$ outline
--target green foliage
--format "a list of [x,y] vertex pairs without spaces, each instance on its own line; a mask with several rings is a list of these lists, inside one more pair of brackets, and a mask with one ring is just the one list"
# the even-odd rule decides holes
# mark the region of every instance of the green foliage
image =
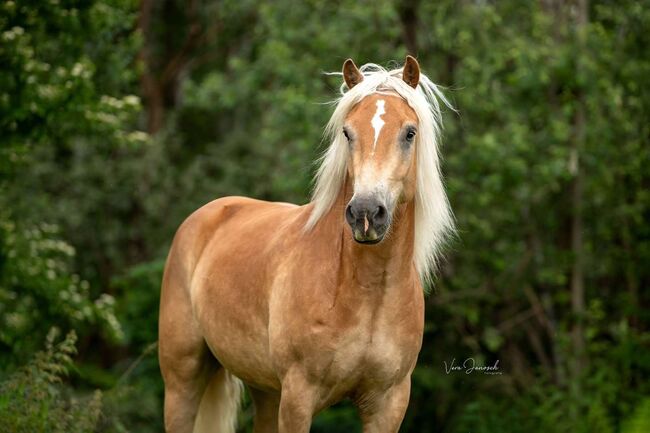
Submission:
[[[0,178],[15,173],[17,163],[24,162],[35,144],[51,144],[63,150],[70,146],[72,137],[100,133],[104,140],[118,140],[125,143],[136,142],[142,138],[137,134],[125,132],[120,126],[128,112],[125,107],[138,107],[138,98],[133,96],[117,98],[104,95],[102,91],[124,90],[124,83],[135,76],[134,71],[127,62],[135,45],[136,37],[121,41],[115,49],[115,38],[128,29],[133,19],[133,1],[107,0],[94,2],[73,1],[21,2],[9,1],[3,2],[0,17],[0,61],[3,65],[0,77],[0,125],[3,131],[0,149]],[[95,41],[92,47],[86,44],[87,39]]]
[[46,224],[29,229],[0,218],[0,315],[0,344],[5,350],[0,351],[0,361],[5,369],[14,363],[24,361],[25,356],[34,352],[52,324],[70,329],[96,328],[111,340],[120,340],[122,331],[113,311],[115,299],[106,293],[95,299],[90,296],[89,283],[71,270],[71,263],[75,253],[74,248],[60,239],[56,227]]
[[157,359],[157,343],[151,343],[143,349],[138,357],[127,366],[120,362],[119,368],[124,370],[120,376],[103,395],[102,416],[98,430],[107,433],[120,433],[132,431],[163,431],[161,412],[162,390]]
[[[7,1],[0,5],[0,375],[21,366],[37,349],[50,326],[77,330],[80,352],[72,380],[75,389],[102,388],[102,417],[61,417],[60,431],[162,431],[162,386],[152,344],[157,339],[158,296],[163,262],[175,229],[193,210],[220,195],[246,195],[305,204],[322,131],[341,78],[322,74],[338,70],[347,56],[359,63],[402,60],[415,32],[415,53],[428,76],[444,85],[460,114],[446,113],[443,145],[445,180],[459,229],[434,291],[427,299],[425,343],[413,379],[411,403],[401,432],[638,432],[648,430],[650,227],[650,8],[646,1],[589,1],[588,24],[577,30],[573,2],[153,1],[149,28],[143,18],[146,4],[134,0]],[[48,383],[46,367],[28,367],[1,386],[0,421],[24,426],[25,432],[50,430],[22,423],[16,414],[39,413],[23,422],[57,423],[61,407],[75,408],[70,387]],[[582,174],[582,262],[587,303],[579,318],[571,312],[571,268],[577,258],[570,248],[577,160]],[[356,411],[347,403],[320,414],[313,431],[360,431]],[[502,376],[445,374],[444,362],[474,357],[480,364],[499,360]],[[47,384],[58,393],[41,400],[19,399],[17,384]],[[153,138],[141,131],[155,108],[164,109],[162,129]],[[585,355],[576,371],[573,325],[584,325]],[[578,141],[578,112],[585,111],[585,134],[576,160],[571,148]],[[242,418],[250,431],[250,405]]]
[[334,406],[323,412],[314,418],[311,431],[315,433],[326,433],[332,431],[335,425],[336,431],[349,432],[354,432],[361,431],[361,423],[359,419],[357,409],[352,405],[350,401],[345,401]]
[[101,413],[101,392],[96,392],[89,396],[79,397],[72,395],[71,390],[61,384],[72,363],[72,357],[75,353],[76,334],[71,331],[62,342],[54,344],[58,333],[54,328],[47,336],[45,350],[36,354],[33,360],[0,383],[0,431],[15,433],[67,433],[72,431],[82,433],[94,432]]
[[157,323],[159,302],[159,289],[164,267],[164,260],[158,260],[135,266],[125,275],[115,279],[113,284],[117,295],[122,301],[117,312],[120,322],[125,324],[126,341],[135,347],[147,345],[157,340],[157,329],[150,325]]
[[650,398],[647,397],[642,400],[639,403],[631,418],[626,421],[622,429],[622,433],[642,433],[650,430]]

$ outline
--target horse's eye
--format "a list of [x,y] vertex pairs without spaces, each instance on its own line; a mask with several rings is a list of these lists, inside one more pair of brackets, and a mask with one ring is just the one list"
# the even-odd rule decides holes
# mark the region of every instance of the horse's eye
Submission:
[[343,129],[343,133],[345,137],[348,141],[350,141],[350,137],[346,129]]
[[416,132],[412,130],[411,130],[407,132],[406,136],[406,140],[411,141],[413,140],[416,134]]

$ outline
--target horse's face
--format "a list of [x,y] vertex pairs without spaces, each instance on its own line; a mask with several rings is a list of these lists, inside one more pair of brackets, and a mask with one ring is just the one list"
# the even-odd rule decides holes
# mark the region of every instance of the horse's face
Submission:
[[[396,95],[376,93],[366,97],[357,104],[347,115],[342,133],[346,137],[349,147],[348,175],[353,183],[353,196],[346,208],[345,216],[356,241],[362,243],[379,243],[383,238],[390,226],[394,211],[398,203],[413,200],[416,188],[416,166],[415,150],[418,127],[418,118],[415,112],[404,99]],[[362,75],[348,79],[344,64],[344,76],[350,87],[362,79]]]
[[416,113],[400,96],[375,94],[365,98],[351,110],[346,119],[343,132],[348,140],[350,159],[348,163],[349,176],[353,184],[353,195],[346,209],[346,220],[350,224],[355,240],[362,243],[376,243],[382,240],[390,225],[394,209],[398,203],[413,199],[415,191],[415,148],[418,120]]

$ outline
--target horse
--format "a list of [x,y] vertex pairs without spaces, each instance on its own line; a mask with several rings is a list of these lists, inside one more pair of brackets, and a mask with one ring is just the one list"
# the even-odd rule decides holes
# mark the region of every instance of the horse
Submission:
[[329,145],[319,161],[310,203],[302,206],[237,197],[218,198],[192,213],[177,230],[166,262],[161,291],[159,326],[159,360],[165,388],[164,420],[167,433],[234,433],[244,383],[254,406],[254,433],[308,433],[315,413],[345,398],[357,407],[365,433],[398,432],[408,406],[412,374],[422,344],[424,321],[424,288],[439,262],[442,246],[453,230],[453,218],[442,182],[438,150],[441,125],[441,102],[451,107],[438,87],[423,74],[416,59],[407,55],[404,67],[390,70],[371,63],[358,68],[350,58],[343,63],[341,93],[324,133]]

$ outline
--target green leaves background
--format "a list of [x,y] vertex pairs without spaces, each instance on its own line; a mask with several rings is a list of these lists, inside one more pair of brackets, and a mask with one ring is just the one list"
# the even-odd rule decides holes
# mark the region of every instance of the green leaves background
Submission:
[[[578,25],[579,1],[338,1],[272,2],[238,1],[30,0],[4,2],[0,7],[0,374],[11,398],[0,398],[0,417],[15,409],[23,384],[49,387],[66,408],[89,399],[98,412],[68,420],[82,431],[161,431],[162,386],[152,345],[156,339],[158,292],[163,262],[175,229],[190,212],[215,197],[237,195],[301,203],[308,201],[313,162],[325,146],[320,137],[341,83],[323,71],[338,71],[345,58],[388,65],[409,53],[417,55],[425,74],[445,87],[459,114],[446,112],[443,148],[445,181],[459,230],[427,302],[426,334],[403,431],[422,432],[637,432],[648,422],[650,359],[648,325],[650,242],[649,216],[650,110],[650,4],[646,1],[588,1],[586,25]],[[578,314],[572,306],[572,269],[578,258],[572,245],[576,167],[582,178],[580,250],[586,301]],[[316,432],[359,431],[354,409],[344,403],[320,415],[313,425]],[[443,363],[470,357],[485,365],[498,359],[503,375],[446,374]],[[2,430],[58,431],[54,421],[61,406],[40,406],[33,424],[7,424]],[[77,331],[75,363],[57,358],[51,327]],[[64,365],[68,375],[52,384],[49,370],[28,362],[47,340],[45,352],[37,356]],[[250,431],[251,405],[242,414],[242,431]],[[574,329],[579,328],[585,354],[576,350]],[[577,117],[584,112],[584,139],[580,139]],[[71,340],[61,352],[71,358]],[[578,159],[571,152],[579,140]]]

